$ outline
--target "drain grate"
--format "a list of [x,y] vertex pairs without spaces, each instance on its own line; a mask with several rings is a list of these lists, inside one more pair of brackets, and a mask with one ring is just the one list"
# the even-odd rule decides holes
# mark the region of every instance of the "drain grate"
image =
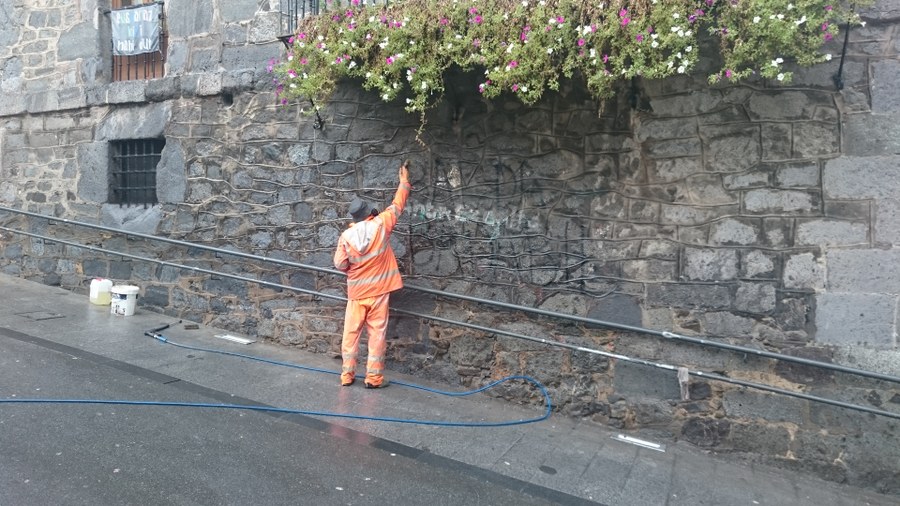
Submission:
[[62,314],[44,311],[35,311],[33,312],[16,313],[17,316],[21,316],[29,319],[34,321],[38,321],[54,319],[63,318],[66,316]]

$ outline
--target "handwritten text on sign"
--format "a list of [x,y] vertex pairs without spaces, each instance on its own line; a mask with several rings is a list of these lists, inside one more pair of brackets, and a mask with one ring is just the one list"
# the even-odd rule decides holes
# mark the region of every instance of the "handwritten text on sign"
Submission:
[[113,40],[113,53],[120,56],[125,55],[134,55],[159,51],[161,4],[149,4],[143,7],[111,11],[112,36]]

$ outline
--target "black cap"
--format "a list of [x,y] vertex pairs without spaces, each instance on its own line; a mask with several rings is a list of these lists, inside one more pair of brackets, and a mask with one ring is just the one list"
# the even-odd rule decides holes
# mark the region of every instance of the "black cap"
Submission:
[[363,221],[371,215],[373,208],[369,203],[357,197],[350,204],[349,212],[355,222]]

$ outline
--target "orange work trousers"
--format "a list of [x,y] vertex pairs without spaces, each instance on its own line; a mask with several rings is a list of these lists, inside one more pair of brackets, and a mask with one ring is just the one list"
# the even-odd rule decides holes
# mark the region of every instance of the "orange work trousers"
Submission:
[[345,321],[341,348],[342,354],[342,369],[341,380],[342,384],[348,384],[355,378],[359,340],[363,327],[365,327],[368,339],[368,355],[365,382],[373,386],[379,386],[383,383],[384,361],[386,349],[386,335],[389,311],[389,292],[378,296],[348,301],[345,316]]

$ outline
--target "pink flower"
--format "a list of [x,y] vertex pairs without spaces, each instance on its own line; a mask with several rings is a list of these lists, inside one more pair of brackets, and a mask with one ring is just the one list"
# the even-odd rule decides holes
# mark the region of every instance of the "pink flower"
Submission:
[[515,60],[511,61],[510,61],[507,66],[509,68],[515,68],[518,66],[518,62]]
[[725,74],[726,78],[730,78],[729,79],[733,76],[733,73],[731,69],[726,69]]
[[306,38],[306,34],[305,32],[301,32],[298,36],[301,40]]
[[583,38],[579,38],[577,42],[577,44],[579,47],[584,46],[586,42]]
[[517,84],[513,84],[511,88],[513,92],[517,92],[519,88],[519,85]]
[[473,7],[472,6],[469,10],[469,13],[474,15],[475,14],[479,13],[478,12],[477,8]]
[[289,43],[292,44],[294,43],[295,39],[294,35],[293,37],[292,35],[289,39]]
[[637,34],[636,37],[635,36],[637,42],[642,42],[644,37],[643,36],[642,34]]
[[623,26],[623,27],[628,25],[630,21],[630,19],[626,17],[621,19],[621,26]]
[[303,65],[306,65],[308,62],[307,58],[301,58],[300,62],[302,66]]
[[831,41],[833,38],[832,34],[831,33],[827,33],[824,35],[824,39],[827,43],[827,41]]
[[476,24],[481,24],[483,20],[482,16],[481,15],[477,15],[473,18],[473,22]]
[[828,5],[823,8],[827,11],[832,11],[832,6],[830,5]]
[[449,23],[449,20],[446,18],[441,18],[440,23],[440,25],[445,26]]
[[360,0],[351,0],[351,4],[355,6],[358,6],[360,4]]
[[826,22],[821,25],[821,30],[824,31],[828,29],[829,25],[827,22]]
[[394,61],[393,57],[387,57],[386,59],[386,63],[387,65],[391,65]]
[[564,23],[565,22],[565,18],[562,16],[558,16],[556,19],[557,23],[560,24]]
[[472,43],[474,47],[480,47],[481,43],[482,42],[478,39],[474,39]]
[[604,54],[602,57],[602,59],[603,63],[607,63],[609,58],[608,54]]
[[288,72],[288,75],[292,78],[296,78],[297,76],[296,72],[292,69],[291,68]]

